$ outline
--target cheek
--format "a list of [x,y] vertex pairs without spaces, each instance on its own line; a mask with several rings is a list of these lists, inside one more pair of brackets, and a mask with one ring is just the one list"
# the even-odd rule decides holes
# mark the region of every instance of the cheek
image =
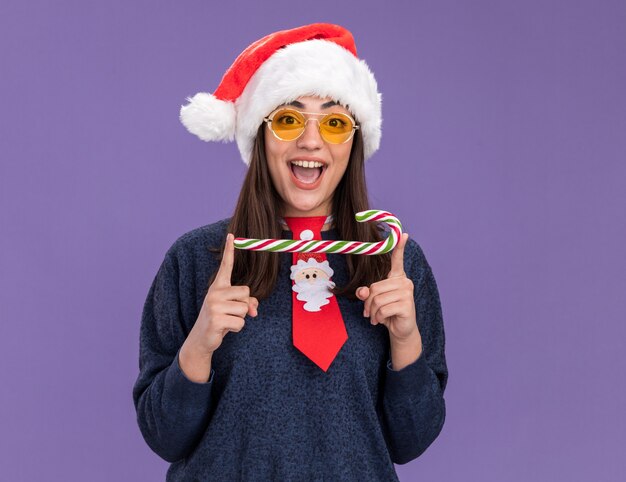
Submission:
[[351,140],[351,141],[345,144],[339,146],[343,148],[342,155],[342,159],[348,160],[349,159],[353,144],[353,140]]
[[349,160],[352,147],[352,140],[351,142],[344,144],[333,146],[335,148],[333,153],[333,157],[335,161],[341,163],[343,173],[347,168]]
[[[347,157],[344,158],[341,158],[340,164],[340,166],[338,162],[338,168],[335,172],[333,178],[334,176],[334,181],[338,184],[346,173],[349,161]],[[349,156],[349,151],[348,154]],[[339,158],[334,158],[337,159]]]

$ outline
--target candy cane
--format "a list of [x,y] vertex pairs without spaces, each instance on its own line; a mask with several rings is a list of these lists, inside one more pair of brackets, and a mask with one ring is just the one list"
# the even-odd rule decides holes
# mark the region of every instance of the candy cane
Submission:
[[375,255],[389,252],[397,245],[402,234],[402,225],[399,220],[389,212],[378,210],[369,210],[357,213],[355,217],[358,222],[385,222],[390,228],[390,234],[386,239],[378,242],[343,241],[321,240],[301,240],[265,239],[235,238],[234,243],[235,248],[257,251],[286,252],[323,253],[369,255]]

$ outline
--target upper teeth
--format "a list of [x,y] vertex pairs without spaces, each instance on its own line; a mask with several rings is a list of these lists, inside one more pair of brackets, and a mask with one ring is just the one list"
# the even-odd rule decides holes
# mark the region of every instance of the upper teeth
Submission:
[[309,168],[318,168],[323,166],[324,165],[320,162],[314,161],[307,161],[298,160],[294,161],[290,161],[292,162],[292,164],[302,167]]

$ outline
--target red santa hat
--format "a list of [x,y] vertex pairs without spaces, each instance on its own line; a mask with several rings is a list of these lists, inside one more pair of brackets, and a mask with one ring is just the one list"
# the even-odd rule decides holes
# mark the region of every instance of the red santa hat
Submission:
[[253,43],[242,52],[226,72],[214,93],[200,93],[187,98],[188,104],[181,107],[180,120],[189,131],[205,141],[236,141],[243,161],[249,166],[255,137],[264,117],[281,104],[288,103],[301,96],[308,95],[331,98],[347,108],[353,115],[359,125],[364,144],[364,155],[366,160],[379,148],[381,133],[381,95],[378,91],[375,78],[365,61],[357,58],[356,48],[352,34],[341,26],[324,23],[318,23],[273,33]]

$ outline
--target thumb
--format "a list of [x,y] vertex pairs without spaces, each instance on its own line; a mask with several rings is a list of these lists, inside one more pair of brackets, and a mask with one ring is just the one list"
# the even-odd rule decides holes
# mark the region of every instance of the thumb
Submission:
[[255,318],[258,314],[258,307],[259,303],[257,298],[253,296],[249,297],[248,306],[248,312],[247,314]]
[[355,293],[357,297],[361,300],[364,300],[368,298],[369,294],[369,288],[367,287],[358,287]]

